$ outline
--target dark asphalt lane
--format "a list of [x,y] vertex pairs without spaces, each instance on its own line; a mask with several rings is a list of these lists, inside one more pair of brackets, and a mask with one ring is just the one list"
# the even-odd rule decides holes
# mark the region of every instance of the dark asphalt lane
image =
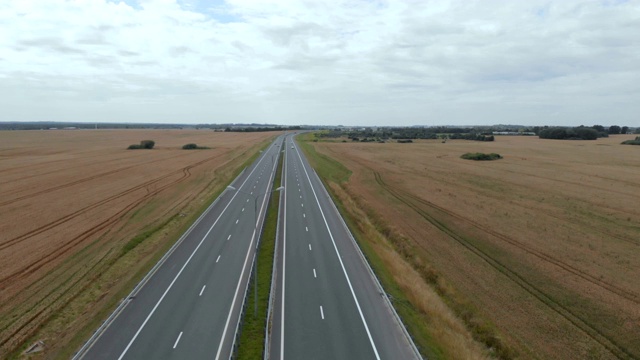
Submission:
[[289,136],[286,141],[285,174],[285,201],[280,213],[283,233],[278,242],[276,290],[272,317],[272,328],[269,347],[269,358],[274,359],[414,359],[420,357],[394,312],[318,177]]
[[161,265],[151,273],[104,327],[97,337],[91,340],[75,357],[86,359],[200,359],[205,358],[228,359],[231,355],[242,304],[251,269],[255,248],[256,206],[259,214],[260,228],[266,208],[266,192],[271,190],[278,154],[282,137],[278,137],[254,164],[245,170],[232,184],[238,191],[226,190],[181,240]]

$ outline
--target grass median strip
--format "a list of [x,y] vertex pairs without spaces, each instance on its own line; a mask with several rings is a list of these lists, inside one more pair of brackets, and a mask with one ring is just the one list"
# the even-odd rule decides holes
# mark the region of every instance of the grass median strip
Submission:
[[[258,297],[257,312],[254,312],[255,306],[254,282],[256,278],[253,278],[250,284],[251,293],[248,297],[246,307],[236,359],[240,360],[247,359],[258,359],[263,357],[263,353],[265,340],[265,331],[272,273],[277,227],[279,196],[279,192],[274,192],[271,197],[268,208],[258,253]],[[281,184],[282,161],[280,161],[277,170],[272,190],[277,189]]]

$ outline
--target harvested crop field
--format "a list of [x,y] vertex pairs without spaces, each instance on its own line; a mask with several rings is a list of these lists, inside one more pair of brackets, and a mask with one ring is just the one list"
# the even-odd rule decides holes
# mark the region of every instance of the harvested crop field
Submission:
[[[275,133],[225,133],[206,130],[57,130],[53,131],[0,131],[0,357],[4,358],[27,341],[44,340],[45,351],[39,355],[48,358],[60,356],[60,351],[72,341],[79,342],[87,333],[87,324],[92,321],[98,322],[117,301],[116,295],[121,295],[152,261],[157,258],[198,214],[215,193],[226,186],[236,172]],[[156,141],[153,150],[126,150],[128,146],[147,139]],[[204,150],[181,150],[188,142],[211,148]]]
[[[453,287],[455,296],[469,303],[469,313],[458,313],[471,328],[476,321],[486,321],[494,327],[500,339],[521,358],[560,359],[625,359],[640,358],[640,182],[640,153],[637,148],[619,144],[634,137],[622,135],[591,141],[544,140],[532,137],[497,137],[495,142],[420,140],[411,144],[322,141],[312,144],[318,152],[337,160],[354,173],[341,187],[363,208],[373,212],[392,227],[392,232],[412,242],[412,262],[427,264],[445,288]],[[460,155],[468,152],[498,153],[504,158],[486,163],[461,159]]]

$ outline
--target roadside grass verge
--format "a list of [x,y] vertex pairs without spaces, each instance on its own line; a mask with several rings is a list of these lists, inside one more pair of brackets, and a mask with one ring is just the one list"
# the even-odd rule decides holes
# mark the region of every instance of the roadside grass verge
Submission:
[[345,183],[349,178],[351,171],[334,159],[318,153],[310,142],[311,134],[298,137],[298,142],[324,183],[348,226],[366,257],[419,350],[425,358],[434,359],[462,358],[469,359],[481,359],[489,357],[487,350],[475,340],[466,326],[447,305],[433,286],[439,279],[439,275],[419,258],[415,253],[411,256],[411,251],[416,250],[410,240],[394,235],[394,230],[350,193]]
[[[260,155],[258,150],[266,148],[273,139],[269,139],[248,149],[230,154],[231,159],[221,167],[215,170],[211,179],[204,179],[207,183],[199,194],[188,202],[165,213],[165,218],[156,220],[140,233],[115,247],[107,249],[108,243],[92,251],[92,253],[105,252],[106,254],[98,259],[94,266],[70,293],[66,302],[44,322],[39,327],[29,339],[9,354],[7,358],[20,358],[23,350],[38,339],[52,337],[60,338],[60,342],[43,354],[36,354],[37,359],[44,355],[48,358],[69,359],[128,294],[184,233],[225,189],[227,184],[235,178]],[[151,202],[146,204],[129,216],[139,222],[145,221],[143,214],[152,213],[145,208],[158,205]],[[242,163],[233,165],[241,159]]]
[[[271,197],[267,212],[264,227],[258,252],[258,300],[257,313],[255,313],[255,277],[253,277],[249,285],[251,290],[247,300],[246,309],[241,330],[236,359],[241,360],[247,360],[262,359],[265,341],[265,327],[267,319],[267,315],[274,256],[275,252],[275,241],[277,229],[277,225],[279,202],[279,192],[274,192]],[[281,153],[281,158],[277,169],[272,191],[279,187],[281,182],[281,175],[283,163]]]
[[296,136],[297,142],[306,154],[308,159],[319,174],[322,174],[323,181],[332,181],[338,184],[340,184],[348,180],[352,173],[352,172],[339,162],[323,154],[318,153],[315,148],[310,143],[314,138],[312,133],[307,133]]

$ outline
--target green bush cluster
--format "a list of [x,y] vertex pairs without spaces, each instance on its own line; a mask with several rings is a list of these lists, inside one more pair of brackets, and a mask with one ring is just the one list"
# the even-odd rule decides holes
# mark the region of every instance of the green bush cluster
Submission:
[[482,153],[466,153],[462,155],[461,154],[461,158],[469,160],[484,161],[502,159],[502,156],[496,153],[488,153],[490,154]]
[[192,143],[187,144],[183,145],[182,149],[188,150],[199,149],[209,149],[209,147],[203,147],[196,145],[198,144]]
[[599,137],[609,136],[598,132],[595,128],[579,127],[574,128],[556,127],[540,130],[539,134],[539,138],[544,139],[557,139],[580,140],[595,140]]
[[141,144],[133,144],[128,147],[128,149],[151,149],[155,146],[155,142],[152,140],[143,140],[139,143]]
[[640,136],[639,136],[634,139],[636,140],[627,140],[622,142],[621,144],[630,145],[640,145]]

